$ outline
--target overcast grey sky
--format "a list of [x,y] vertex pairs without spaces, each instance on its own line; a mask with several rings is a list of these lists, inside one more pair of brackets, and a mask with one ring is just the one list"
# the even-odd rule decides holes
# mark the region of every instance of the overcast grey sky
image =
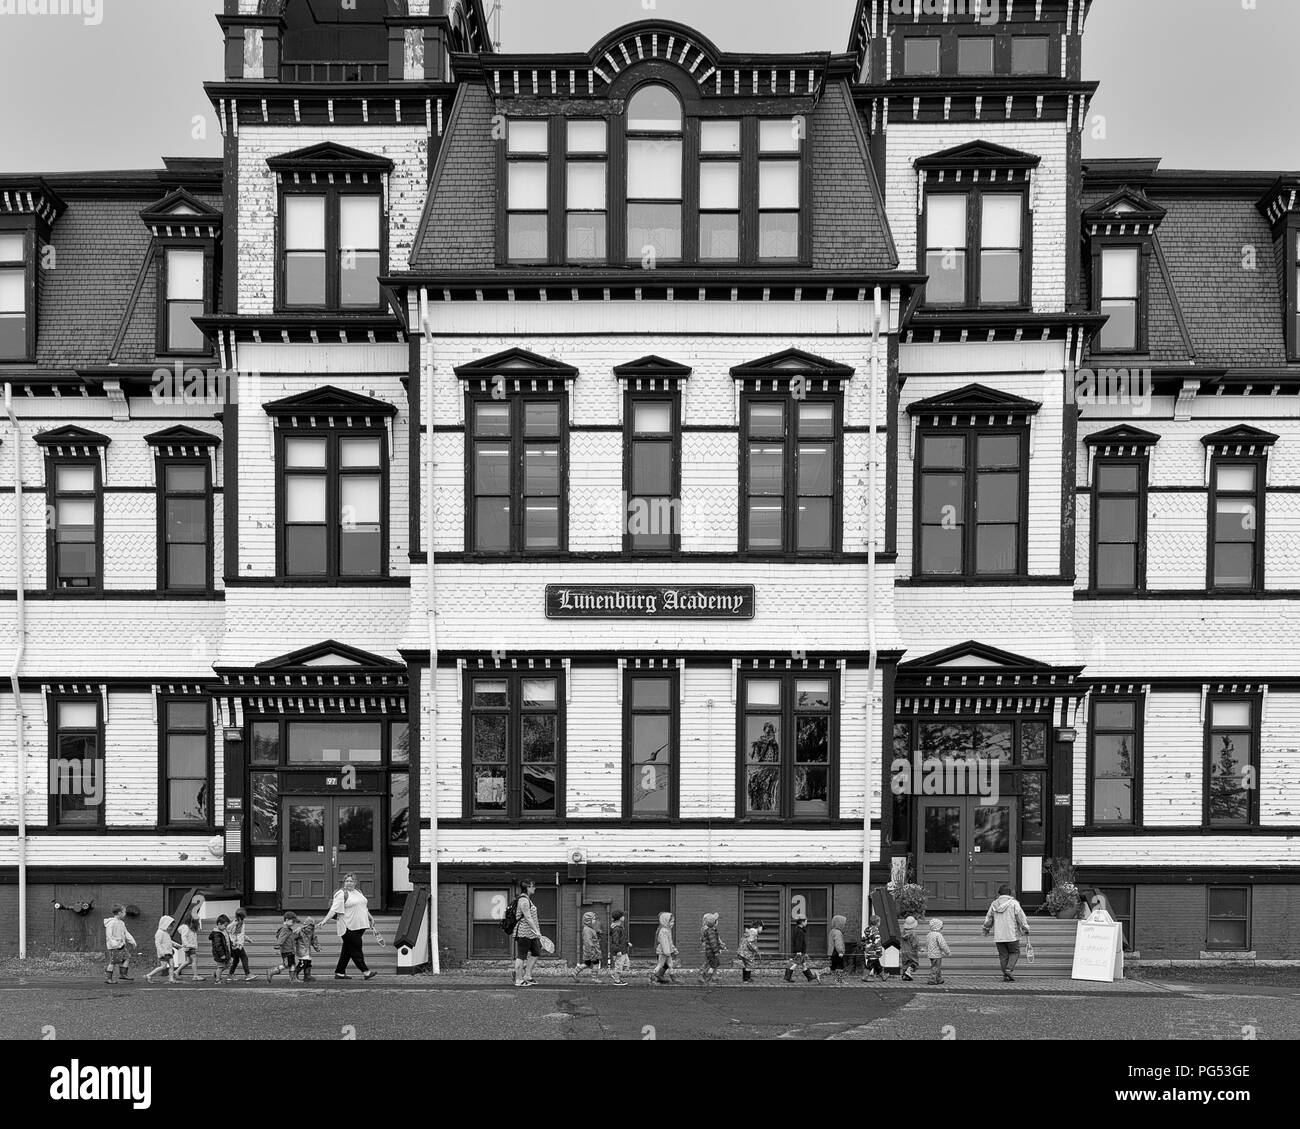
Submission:
[[[102,0],[102,22],[93,27],[72,16],[0,15],[0,172],[156,167],[165,156],[218,155],[221,146],[213,112],[202,91],[202,81],[221,78],[220,0]],[[1086,31],[1085,74],[1103,84],[1092,111],[1105,119],[1105,138],[1086,137],[1085,153],[1098,157],[1162,156],[1165,167],[1300,170],[1300,134],[1288,122],[1294,97],[1295,45],[1300,39],[1300,4],[1293,0],[1096,0]],[[615,26],[656,15],[695,26],[725,50],[844,50],[855,0],[573,0],[505,0],[502,24],[504,50],[582,50]]]

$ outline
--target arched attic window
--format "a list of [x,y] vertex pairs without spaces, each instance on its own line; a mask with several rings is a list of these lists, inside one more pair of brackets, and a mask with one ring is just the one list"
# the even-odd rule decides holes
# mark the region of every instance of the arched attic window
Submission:
[[659,84],[649,84],[639,88],[629,100],[627,110],[627,254],[629,259],[641,259],[653,255],[656,260],[677,260],[682,259],[684,198],[683,179],[683,111],[679,98],[670,87]]

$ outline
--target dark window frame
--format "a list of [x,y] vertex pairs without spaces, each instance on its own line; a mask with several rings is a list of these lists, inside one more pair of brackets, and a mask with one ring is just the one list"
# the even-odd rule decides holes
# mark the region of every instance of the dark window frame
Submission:
[[[568,673],[561,664],[506,670],[492,668],[472,669],[467,666],[463,672],[462,691],[462,809],[465,819],[477,824],[501,824],[519,826],[564,822],[566,818],[567,710]],[[524,709],[522,701],[522,681],[554,679],[556,683],[556,750],[555,811],[527,813],[522,808],[523,759],[521,755],[522,713],[549,713],[553,711],[536,708]],[[476,712],[491,716],[505,716],[507,726],[506,753],[506,805],[504,812],[476,811],[474,788],[473,721]],[[474,708],[473,685],[476,680],[508,682],[507,706]]]
[[[1253,456],[1211,455],[1208,497],[1207,575],[1207,593],[1263,593],[1266,581],[1266,549],[1267,545],[1265,525],[1267,498],[1266,484],[1268,457],[1267,453]],[[1217,533],[1217,506],[1221,494],[1229,499],[1250,500],[1254,507],[1253,572],[1250,585],[1222,585],[1216,582],[1215,551],[1218,544]],[[1252,467],[1255,472],[1255,490],[1251,493],[1232,491],[1219,491],[1218,472],[1221,467]]]
[[[1116,922],[1121,925],[1124,951],[1135,951],[1139,949],[1136,938],[1137,905],[1136,886],[1099,886],[1095,887],[1097,892],[1105,897],[1110,904],[1112,916]],[[1114,895],[1123,892],[1128,898],[1128,914],[1117,913]]]
[[[1140,694],[1110,695],[1093,694],[1089,708],[1089,724],[1086,757],[1086,828],[1100,830],[1135,829],[1143,826],[1144,695]],[[1132,766],[1131,820],[1126,821],[1098,819],[1095,807],[1096,760],[1096,736],[1131,732],[1125,729],[1115,728],[1100,729],[1097,720],[1098,706],[1113,704],[1132,704],[1134,712]]]
[[[562,206],[563,219],[562,252],[565,263],[575,265],[593,264],[600,265],[608,263],[610,248],[611,181],[610,126],[608,119],[596,117],[565,118],[563,144],[561,152],[564,181],[563,185]],[[568,178],[569,166],[576,164],[601,165],[604,175],[605,198],[603,211],[588,209],[574,209],[570,207]],[[605,250],[605,255],[586,258],[575,256],[570,246],[569,221],[573,215],[599,216],[603,219]],[[597,122],[605,127],[605,145],[603,152],[571,151],[569,147],[568,132],[569,123]]]
[[[276,251],[275,307],[277,313],[372,313],[386,309],[382,289],[374,306],[343,305],[340,298],[341,236],[340,198],[344,196],[367,196],[378,200],[379,246],[379,277],[383,277],[389,269],[389,214],[385,207],[385,195],[381,184],[376,181],[344,183],[340,172],[332,182],[279,184],[275,227]],[[323,304],[290,304],[287,299],[287,199],[293,196],[321,196],[325,198],[325,300]]]
[[[218,830],[215,802],[215,746],[216,728],[213,722],[211,699],[191,695],[161,694],[156,698],[158,745],[158,821],[160,829],[170,831]],[[204,821],[175,819],[171,810],[169,788],[171,777],[168,771],[168,753],[169,737],[175,733],[192,735],[200,731],[192,727],[171,728],[168,708],[174,704],[204,705],[205,709],[205,726],[203,731],[206,747],[206,799],[207,817]]]
[[[1029,451],[1031,424],[1027,419],[1023,424],[988,426],[975,425],[949,426],[917,425],[913,457],[914,471],[912,515],[913,537],[913,576],[920,578],[958,583],[962,581],[996,579],[1012,583],[1028,578],[1029,473],[1031,461]],[[983,573],[977,569],[978,493],[978,439],[1012,435],[1019,439],[1020,475],[1017,569],[1014,573]],[[935,437],[951,437],[957,435],[965,436],[963,531],[963,564],[959,573],[927,572],[924,567],[923,549],[923,482],[927,472],[924,465],[924,439]]]
[[[623,549],[625,553],[644,553],[676,559],[681,552],[682,532],[682,454],[681,393],[677,390],[647,392],[628,388],[623,394],[624,425],[623,430],[623,495],[625,507],[623,517]],[[670,447],[671,493],[669,497],[669,513],[673,526],[669,546],[665,548],[638,546],[631,530],[631,506],[639,497],[656,498],[660,496],[636,495],[633,489],[634,448],[637,442],[660,442]],[[641,403],[667,404],[671,412],[670,431],[667,437],[650,433],[637,433],[634,429],[635,405]]]
[[[1253,908],[1252,887],[1248,885],[1225,885],[1213,884],[1206,887],[1205,913],[1205,948],[1207,952],[1219,952],[1252,951],[1253,937]],[[1244,950],[1231,949],[1220,945],[1210,945],[1210,924],[1217,920],[1243,922],[1245,929],[1245,940],[1246,946]],[[1245,897],[1245,917],[1213,913],[1213,896],[1214,892],[1225,892],[1242,893]]]
[[[771,110],[756,106],[739,113],[733,106],[718,106],[703,98],[698,87],[674,65],[650,59],[617,77],[611,91],[611,105],[625,106],[643,85],[669,86],[683,106],[681,133],[644,133],[644,139],[681,138],[683,167],[682,204],[682,253],[679,259],[658,258],[657,264],[700,268],[812,264],[812,246],[814,114],[792,110],[779,120],[801,118],[803,133],[797,159],[799,164],[798,257],[794,259],[759,257],[759,120],[776,120]],[[606,259],[602,260],[570,260],[567,251],[567,142],[564,115],[532,117],[522,113],[510,113],[508,120],[542,120],[548,123],[548,154],[511,158],[506,136],[496,143],[497,225],[495,249],[497,267],[565,266],[640,267],[641,255],[627,255],[628,159],[627,112],[610,110],[603,118],[607,123]],[[703,258],[700,253],[700,167],[708,159],[740,161],[739,257],[731,260]],[[547,254],[544,260],[511,258],[509,246],[508,165],[512,159],[544,159],[548,161]],[[701,155],[701,122],[713,118],[741,123],[741,153]],[[769,159],[796,159],[794,153]]]
[[[910,5],[902,15],[893,17],[896,29],[908,29],[894,37],[892,73],[895,79],[918,81],[947,81],[951,79],[974,85],[1006,79],[1048,79],[1060,76],[1062,59],[1061,41],[1065,30],[1063,21],[1042,20],[1030,24],[1005,21],[993,28],[960,26],[950,22],[942,25],[928,22],[903,23],[911,11]],[[960,41],[969,38],[992,38],[994,42],[993,73],[965,73],[959,69]],[[938,70],[914,72],[907,68],[907,44],[909,40],[938,41]],[[1017,70],[1014,66],[1014,43],[1024,40],[1040,40],[1046,43],[1046,63],[1043,71]]]
[[[696,155],[698,163],[697,175],[700,187],[696,222],[699,228],[695,252],[699,266],[731,265],[740,262],[744,256],[746,223],[745,182],[746,122],[741,116],[723,118],[703,119],[699,122]],[[735,165],[737,175],[737,200],[735,209],[705,207],[703,201],[703,170],[710,165]],[[703,255],[703,218],[705,216],[734,216],[736,220],[737,252],[734,258]],[[735,122],[739,138],[739,146],[736,152],[704,150],[703,127],[706,121],[719,123]]]
[[1098,329],[1091,340],[1090,353],[1097,357],[1143,355],[1149,351],[1150,261],[1153,252],[1152,237],[1118,237],[1092,236],[1091,241],[1092,254],[1090,278],[1093,309],[1101,311],[1104,292],[1104,278],[1103,271],[1104,251],[1134,249],[1138,252],[1137,271],[1137,287],[1135,321],[1135,345],[1131,348],[1107,348],[1103,343],[1103,331]]
[[173,347],[170,338],[170,308],[174,300],[169,297],[170,254],[177,251],[198,253],[203,256],[202,313],[205,317],[212,312],[215,289],[215,246],[212,240],[195,241],[176,238],[158,238],[155,254],[157,299],[157,354],[161,357],[206,357],[212,354],[212,348],[205,337],[201,346],[191,349]]
[[[1202,829],[1227,834],[1242,828],[1254,829],[1261,827],[1261,766],[1262,694],[1222,693],[1211,693],[1206,696],[1203,728],[1202,791]],[[1214,820],[1211,809],[1212,775],[1215,759],[1215,735],[1224,733],[1247,733],[1251,746],[1249,764],[1254,774],[1253,787],[1246,788],[1247,818],[1243,821]],[[1234,726],[1214,726],[1214,705],[1225,703],[1246,703],[1251,711],[1249,730]]]
[[[835,559],[843,554],[844,516],[845,408],[843,390],[833,392],[811,393],[799,399],[789,393],[742,391],[741,400],[738,548],[739,559],[755,561],[799,561]],[[800,441],[798,430],[798,406],[806,403],[830,403],[833,414],[833,434],[829,439],[835,446],[833,488],[831,496],[831,546],[827,549],[798,549],[798,449]],[[750,406],[756,404],[781,404],[783,409],[783,443],[782,546],[778,549],[750,549],[749,544],[749,505],[751,497],[750,483]]]
[[[736,773],[735,822],[739,824],[792,827],[824,825],[838,821],[840,808],[839,781],[841,767],[840,742],[843,717],[839,668],[765,669],[761,668],[739,670],[736,681]],[[779,811],[772,814],[749,814],[747,799],[746,714],[752,712],[771,712],[780,718],[781,778]],[[794,774],[797,750],[797,716],[803,713],[827,717],[827,812],[823,815],[795,815],[794,810]],[[750,681],[779,681],[782,685],[779,711],[751,710],[747,708],[747,686]],[[829,681],[829,709],[800,709],[796,703],[796,684],[802,680]]]
[[[628,884],[624,889],[624,898],[626,933],[626,943],[633,945],[634,928],[651,927],[656,932],[659,927],[658,916],[652,921],[644,916],[633,917],[633,891],[641,893],[666,893],[669,907],[667,912],[675,916],[676,908],[676,886],[669,884],[645,883]],[[634,947],[633,954],[638,959],[654,959],[655,954],[652,942],[648,952],[641,952]],[[674,922],[674,940],[679,941],[680,923]]]
[[[104,794],[95,810],[97,819],[93,822],[61,822],[59,816],[59,797],[53,788],[48,788],[47,825],[44,832],[71,834],[82,834],[107,831],[107,756],[105,744],[105,705],[102,695],[54,694],[47,698],[47,751],[46,774],[48,783],[49,768],[60,756],[60,736],[64,732],[59,725],[59,708],[61,704],[93,704],[96,711],[96,725],[94,730],[97,758],[101,766],[101,784]],[[84,734],[90,731],[82,726],[69,729],[73,734]]]
[[[629,212],[634,204],[672,204],[675,199],[680,209],[680,256],[656,256],[656,264],[684,264],[691,261],[691,212],[698,214],[698,185],[694,194],[696,202],[693,210],[690,202],[692,137],[698,135],[698,127],[692,129],[686,99],[675,83],[664,82],[658,76],[649,76],[627,91],[624,112],[614,120],[619,122],[619,144],[622,156],[619,199],[623,220],[622,229],[624,237],[620,249],[611,248],[611,257],[620,264],[639,264],[644,256],[644,251],[634,253],[627,245],[626,233],[629,227]],[[676,142],[681,148],[681,180],[679,197],[656,199],[631,196],[629,186],[630,162],[627,154],[631,141]],[[638,93],[650,86],[666,87],[676,98],[681,110],[681,124],[678,130],[637,130],[630,127],[629,114],[631,103]],[[698,139],[693,145],[698,152]]]
[[[474,883],[467,889],[467,955],[472,959],[514,959],[514,939],[500,928],[501,918],[480,918],[475,916],[475,906],[476,896],[481,893],[491,895],[504,894],[506,909],[510,906],[517,895],[513,883],[505,882],[499,884],[483,883]],[[498,932],[500,939],[500,948],[480,951],[476,948],[477,927],[490,925]]]
[[0,364],[30,364],[36,362],[39,287],[37,283],[38,260],[41,243],[34,218],[23,216],[0,216],[0,234],[19,234],[23,237],[22,260],[5,260],[0,266],[7,270],[21,268],[24,272],[24,322],[25,350],[20,356],[0,356]]
[[[52,594],[78,596],[101,596],[105,589],[104,562],[104,470],[100,451],[95,448],[89,456],[48,454],[45,461],[47,514],[57,515],[57,503],[61,496],[80,500],[91,499],[94,505],[95,523],[96,574],[94,583],[86,586],[63,586],[59,584],[58,565],[57,516],[53,522],[47,521],[46,549],[47,571],[47,589]],[[60,493],[57,488],[57,469],[62,466],[93,467],[94,481],[93,495],[86,492]]]
[[[567,553],[569,541],[570,471],[569,453],[571,432],[569,416],[571,391],[567,385],[553,391],[509,392],[502,398],[489,393],[465,390],[465,491],[464,538],[465,552],[478,559],[497,561],[521,561]],[[508,437],[486,435],[481,441],[488,443],[510,442],[510,483],[511,521],[510,547],[505,550],[477,549],[475,450],[478,439],[475,434],[475,407],[481,403],[506,403],[510,409],[510,433]],[[525,547],[525,448],[530,439],[524,434],[527,403],[558,402],[559,502],[557,547],[530,550]],[[535,437],[533,441],[545,442],[545,438]]]
[[[205,452],[198,456],[172,456],[160,455],[155,459],[157,544],[156,575],[157,592],[162,596],[188,595],[203,593],[212,596],[215,592],[214,568],[215,496],[212,458]],[[201,497],[205,506],[205,561],[204,584],[195,586],[174,586],[170,583],[168,561],[167,518],[167,500],[175,497],[193,501]],[[206,483],[202,491],[170,491],[167,486],[167,470],[174,467],[203,468]]]
[[[1095,456],[1090,505],[1089,556],[1089,592],[1094,593],[1135,593],[1147,591],[1149,478],[1150,460],[1145,454],[1134,457]],[[1100,585],[1099,561],[1101,544],[1099,515],[1103,498],[1134,498],[1136,505],[1137,525],[1136,532],[1135,581],[1132,586]],[[1103,468],[1113,469],[1119,467],[1136,467],[1138,474],[1137,492],[1102,490],[1101,485],[1101,472]]]
[[1300,362],[1300,216],[1293,212],[1288,214],[1284,231],[1284,269],[1286,273],[1284,285],[1287,307],[1286,339],[1287,343],[1288,360],[1293,363]]
[[[927,185],[925,189],[925,209],[918,222],[917,269],[921,274],[929,274],[928,259],[930,252],[928,228],[931,200],[936,197],[962,197],[966,200],[965,295],[961,302],[933,302],[926,292],[921,307],[927,311],[965,310],[1022,311],[1031,309],[1033,298],[1033,217],[1028,184],[1004,183],[984,183],[963,187]],[[986,196],[1020,196],[1021,239],[1018,301],[1012,302],[985,302],[980,295],[982,279],[982,255],[985,250],[1004,250],[1008,248],[984,247],[982,234],[983,220],[982,200]]]
[[[622,733],[623,765],[623,815],[626,822],[633,823],[675,821],[679,818],[681,763],[681,704],[679,671],[675,663],[667,668],[640,668],[628,665],[622,673],[623,723]],[[633,800],[635,772],[633,734],[633,718],[638,715],[667,716],[672,750],[667,812],[636,815]],[[665,680],[669,683],[669,704],[667,710],[634,707],[633,683],[639,679]]]
[[[386,581],[391,575],[390,547],[391,525],[391,458],[388,445],[388,430],[384,427],[350,427],[344,425],[288,428],[277,427],[275,440],[276,510],[276,579],[297,584],[365,586]],[[324,476],[326,480],[325,518],[325,569],[319,573],[303,574],[289,573],[287,567],[287,480],[296,474],[286,466],[286,442],[290,439],[324,439],[326,443],[326,467],[312,474],[303,471],[303,476]],[[341,479],[348,476],[371,477],[373,468],[356,468],[345,470],[341,467],[340,444],[341,439],[374,439],[379,443],[380,509],[380,571],[374,575],[343,573],[340,568],[341,536]]]

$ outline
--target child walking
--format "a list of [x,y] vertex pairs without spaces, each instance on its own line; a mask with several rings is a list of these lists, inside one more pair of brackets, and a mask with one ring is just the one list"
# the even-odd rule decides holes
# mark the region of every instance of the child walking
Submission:
[[230,946],[232,979],[237,967],[242,966],[244,981],[251,981],[256,978],[250,974],[249,964],[246,951],[246,911],[241,907],[235,911],[235,920],[227,927],[227,934]]
[[178,980],[185,967],[193,968],[192,977],[192,982],[203,982],[206,978],[200,974],[197,960],[198,942],[198,936],[190,923],[183,923],[178,927],[179,943],[173,956]]
[[216,966],[215,983],[220,984],[225,983],[229,979],[232,965],[227,927],[231,921],[227,915],[222,914],[217,917],[215,926],[208,936],[211,948],[211,955]]
[[903,921],[901,929],[901,947],[900,951],[901,969],[901,979],[909,982],[913,980],[912,972],[919,968],[919,944],[916,934],[919,924],[915,916],[909,916]]
[[630,957],[631,947],[628,941],[628,934],[624,910],[615,910],[611,915],[611,926],[609,938],[612,961],[611,978],[612,983],[619,986],[626,986],[628,981],[623,978],[624,974],[630,973],[631,966]]
[[761,924],[753,924],[745,929],[744,935],[738,947],[737,956],[742,968],[742,983],[751,983],[753,970],[757,967],[761,960],[761,956],[758,946],[758,937],[761,930]]
[[169,983],[176,983],[178,979],[173,962],[173,956],[176,947],[171,936],[171,929],[174,919],[169,915],[163,915],[154,936],[154,941],[158,965],[144,976],[147,983],[152,983],[154,976],[166,971]]
[[793,982],[794,973],[797,968],[801,969],[806,980],[811,983],[820,981],[820,976],[808,968],[807,943],[807,921],[802,911],[796,908],[792,913],[792,926],[791,935],[793,956],[785,973],[785,979],[787,983]]
[[286,911],[283,916],[282,924],[277,929],[275,939],[276,949],[282,963],[267,970],[266,977],[269,984],[277,974],[287,971],[292,979],[296,979],[296,950],[298,917],[293,911]]
[[297,965],[291,976],[294,980],[312,981],[312,953],[322,951],[316,935],[316,922],[308,916],[295,932],[294,945],[294,954]]
[[847,926],[847,918],[842,915],[836,915],[832,917],[828,941],[828,950],[830,961],[830,970],[834,973],[837,986],[843,986],[845,982],[845,945],[844,930]]
[[125,926],[126,909],[122,904],[113,904],[110,917],[104,918],[106,955],[105,984],[112,984],[119,980],[130,983],[134,978],[127,975],[130,959],[128,945],[134,947],[136,942]]
[[880,917],[873,914],[863,935],[863,948],[865,963],[864,975],[861,981],[865,983],[874,980],[884,981],[885,978],[881,962],[883,947],[880,931]]
[[701,973],[700,981],[703,985],[715,982],[720,972],[720,955],[727,948],[720,938],[719,929],[719,914],[715,912],[703,914],[700,939],[702,951],[704,955],[704,966]]
[[674,959],[679,955],[673,940],[673,931],[674,918],[672,914],[665,912],[659,915],[659,926],[656,936],[656,945],[657,963],[650,975],[650,983],[665,984],[674,982],[672,971]]
[[574,966],[571,975],[574,982],[579,982],[584,971],[590,971],[594,980],[599,982],[601,957],[600,936],[596,914],[590,911],[584,913],[582,920],[580,941],[581,955],[579,962]]
[[942,963],[943,957],[951,955],[951,949],[942,932],[944,923],[941,919],[934,918],[929,921],[929,930],[926,940],[926,948],[931,970],[927,983],[931,984],[940,985],[944,983],[942,972]]

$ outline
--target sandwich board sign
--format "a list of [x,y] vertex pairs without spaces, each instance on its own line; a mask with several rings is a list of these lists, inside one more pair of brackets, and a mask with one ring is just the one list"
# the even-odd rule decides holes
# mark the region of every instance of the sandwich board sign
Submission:
[[1082,921],[1077,924],[1076,938],[1071,979],[1098,982],[1110,982],[1123,979],[1122,927],[1118,924],[1095,921]]

